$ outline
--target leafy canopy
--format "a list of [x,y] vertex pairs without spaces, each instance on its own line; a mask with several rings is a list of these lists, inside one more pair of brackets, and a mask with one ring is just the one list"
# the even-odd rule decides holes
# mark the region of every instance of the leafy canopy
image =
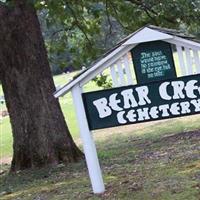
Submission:
[[[164,27],[181,29],[186,32],[191,33],[200,38],[200,0],[144,0],[62,0],[26,0],[30,3],[33,3],[38,12],[38,13],[42,27],[43,34],[45,39],[51,65],[64,67],[68,64],[72,64],[75,68],[79,68],[86,65],[86,66],[104,52],[110,48],[126,35],[147,24],[151,24]],[[7,5],[12,4],[14,0],[4,1]],[[15,0],[16,2],[25,1],[25,0]]]

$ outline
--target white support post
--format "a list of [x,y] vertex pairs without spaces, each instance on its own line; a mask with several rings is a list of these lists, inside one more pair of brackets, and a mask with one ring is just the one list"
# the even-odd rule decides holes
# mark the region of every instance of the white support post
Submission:
[[197,73],[200,73],[200,60],[199,55],[197,50],[193,50],[194,59],[195,61],[195,65]]
[[189,75],[192,75],[193,73],[193,65],[191,57],[190,49],[186,47],[185,48],[186,57],[187,67]]
[[123,69],[122,63],[120,59],[117,61],[118,76],[119,79],[117,80],[120,82],[120,86],[122,86],[126,85],[124,74]]
[[133,81],[131,72],[128,58],[128,54],[127,54],[123,57],[125,68],[125,70],[128,82],[129,85],[133,84]]
[[179,63],[181,71],[181,75],[184,76],[187,74],[186,67],[184,60],[183,54],[182,47],[178,45],[176,45],[177,51],[178,53]]
[[118,83],[115,69],[115,65],[112,65],[110,68],[111,75],[112,79],[113,87],[117,87],[118,85]]
[[86,117],[84,106],[82,98],[82,90],[78,84],[76,84],[72,89],[72,94],[73,100],[75,107],[76,113],[80,131],[81,138],[83,142],[83,146],[87,165],[91,182],[93,191],[95,194],[99,194],[105,192],[105,188],[102,176],[101,170],[98,159],[95,144],[92,137],[91,133],[89,129],[88,124]]

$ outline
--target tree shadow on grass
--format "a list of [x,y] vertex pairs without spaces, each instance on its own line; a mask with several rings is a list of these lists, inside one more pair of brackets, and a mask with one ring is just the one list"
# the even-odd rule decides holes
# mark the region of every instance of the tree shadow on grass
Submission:
[[149,200],[158,199],[162,200],[173,199],[188,199],[190,198],[198,200],[199,194],[200,160],[200,134],[198,131],[178,133],[176,134],[169,133],[161,134],[155,131],[148,134],[122,134],[112,135],[101,141],[96,140],[98,153],[104,177],[106,188],[106,192],[101,195],[94,195],[92,194],[86,166],[84,161],[66,166],[62,165],[55,168],[48,168],[40,170],[28,170],[12,175],[5,174],[1,175],[0,186],[1,194],[0,199],[49,199],[134,199],[138,200],[140,199]]

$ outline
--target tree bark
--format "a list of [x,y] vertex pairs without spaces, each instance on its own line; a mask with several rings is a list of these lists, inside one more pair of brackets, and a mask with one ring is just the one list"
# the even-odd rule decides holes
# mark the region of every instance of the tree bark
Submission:
[[9,112],[13,135],[13,155],[11,171],[22,170],[28,168],[40,168],[49,165],[55,165],[61,162],[67,163],[77,161],[82,158],[82,154],[73,141],[66,124],[58,101],[53,95],[55,88],[50,70],[45,47],[36,12],[33,6],[29,4],[24,0],[15,0],[11,8],[0,5],[0,76],[7,106]]

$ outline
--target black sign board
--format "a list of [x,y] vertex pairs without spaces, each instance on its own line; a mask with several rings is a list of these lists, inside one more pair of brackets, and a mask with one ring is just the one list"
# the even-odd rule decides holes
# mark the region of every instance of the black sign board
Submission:
[[131,50],[131,52],[133,59],[133,63],[135,68],[136,78],[138,83],[144,83],[162,80],[165,80],[171,78],[175,78],[176,74],[173,57],[172,53],[171,46],[169,43],[162,41],[153,41],[151,42],[141,43]]
[[200,113],[200,75],[192,75],[169,80],[153,82],[148,84],[142,84],[122,87],[86,93],[82,94],[83,99],[90,130],[110,127],[156,120],[171,118],[195,114]]

